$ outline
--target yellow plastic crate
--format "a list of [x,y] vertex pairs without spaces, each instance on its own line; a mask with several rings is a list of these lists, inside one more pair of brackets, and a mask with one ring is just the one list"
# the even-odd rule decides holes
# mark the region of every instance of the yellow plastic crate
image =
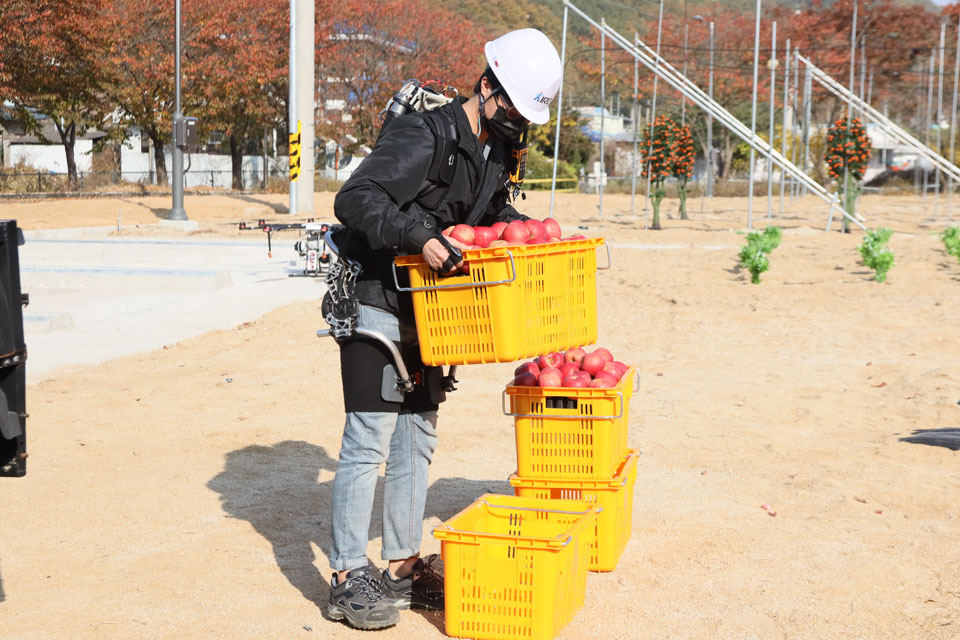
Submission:
[[396,258],[395,264],[408,270],[412,297],[422,360],[427,366],[476,364],[494,362],[509,362],[532,356],[594,343],[597,339],[596,248],[606,243],[602,238],[465,251],[463,256],[470,269],[469,274],[445,278],[432,271],[419,254]]
[[486,494],[448,521],[434,528],[433,535],[442,541],[445,596],[445,631],[448,636],[489,640],[513,639],[550,640],[571,620],[584,601],[590,544],[596,527],[597,505],[570,501],[538,500],[505,495]]
[[514,474],[509,480],[517,496],[540,499],[574,500],[598,505],[603,508],[597,517],[595,535],[590,546],[590,570],[601,572],[614,570],[632,533],[632,515],[633,489],[637,474],[637,463],[640,453],[629,449],[615,475],[608,480],[571,480],[528,478]]
[[504,406],[504,414],[514,417],[517,455],[517,473],[523,477],[570,479],[608,479],[614,475],[626,452],[629,418],[629,403],[639,379],[637,371],[631,367],[615,388],[552,388],[507,386],[503,393],[504,403],[509,399],[509,410]]

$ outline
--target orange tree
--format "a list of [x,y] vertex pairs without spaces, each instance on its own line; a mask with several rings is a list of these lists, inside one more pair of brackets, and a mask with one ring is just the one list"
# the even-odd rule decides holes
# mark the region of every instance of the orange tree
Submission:
[[694,149],[691,131],[689,125],[678,126],[674,123],[670,147],[669,168],[671,176],[678,180],[678,193],[680,201],[680,211],[681,219],[688,219],[686,208],[687,182],[693,176]]
[[[860,192],[860,183],[865,173],[872,149],[871,141],[859,119],[855,118],[849,122],[846,117],[833,122],[827,136],[827,147],[824,158],[828,166],[829,176],[838,181],[838,191],[841,195],[844,208],[850,216],[854,216],[856,199]],[[849,232],[849,220],[844,216],[843,223],[843,232]]]
[[660,205],[665,195],[665,180],[672,175],[672,166],[674,153],[673,149],[676,125],[668,115],[659,115],[649,127],[645,128],[643,138],[641,151],[643,155],[643,178],[649,178],[651,187],[650,198],[653,211],[653,217],[651,229],[660,229]]

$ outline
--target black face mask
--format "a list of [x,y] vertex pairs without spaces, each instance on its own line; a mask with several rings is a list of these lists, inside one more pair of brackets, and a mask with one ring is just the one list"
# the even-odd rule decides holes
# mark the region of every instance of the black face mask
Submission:
[[480,100],[480,114],[481,126],[487,130],[489,135],[495,139],[504,142],[512,142],[519,139],[527,127],[527,123],[523,118],[512,120],[507,117],[507,110],[498,104],[494,115],[491,119],[486,117],[484,108],[485,100],[481,93]]
[[507,142],[518,140],[526,128],[527,124],[523,119],[512,120],[507,118],[506,111],[503,107],[498,105],[495,113],[492,118],[484,118],[484,124],[488,131],[489,135],[500,141]]

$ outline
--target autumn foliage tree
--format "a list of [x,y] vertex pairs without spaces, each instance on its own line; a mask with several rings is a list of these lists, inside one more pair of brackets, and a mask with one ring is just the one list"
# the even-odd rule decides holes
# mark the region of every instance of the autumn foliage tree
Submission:
[[40,0],[32,2],[21,0],[0,0],[0,24],[3,35],[0,50],[0,86],[4,90],[1,97],[12,103],[25,129],[43,139],[42,128],[33,114],[39,113],[49,117],[56,128],[64,150],[70,189],[76,190],[78,183],[75,149],[77,136],[102,123],[111,111],[100,90],[99,58],[99,42],[94,20],[100,0]]
[[489,35],[444,8],[421,0],[317,0],[317,68],[319,116],[317,120],[317,135],[340,142],[349,134],[359,144],[372,145],[377,138],[380,112],[406,79],[437,80],[468,94],[484,69],[483,46]]
[[[827,135],[827,148],[824,158],[828,166],[829,176],[838,182],[838,190],[841,194],[844,208],[850,216],[854,216],[856,200],[861,190],[860,184],[864,176],[870,157],[872,146],[871,141],[859,119],[854,117],[850,122],[845,117],[833,122]],[[843,219],[843,232],[849,232],[849,221],[846,215]]]

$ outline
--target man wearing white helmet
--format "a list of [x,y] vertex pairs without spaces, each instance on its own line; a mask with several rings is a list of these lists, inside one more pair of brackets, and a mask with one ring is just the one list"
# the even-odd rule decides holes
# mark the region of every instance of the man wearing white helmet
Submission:
[[[555,47],[541,31],[521,28],[485,44],[488,67],[477,82],[472,97],[458,99],[433,111],[409,113],[385,125],[373,150],[342,187],[334,202],[335,215],[346,229],[337,237],[342,256],[363,266],[356,280],[355,295],[360,304],[359,327],[381,331],[397,343],[412,377],[423,382],[400,400],[384,397],[380,381],[393,358],[376,340],[352,339],[339,343],[346,418],[334,485],[329,558],[333,571],[327,610],[329,617],[365,629],[386,628],[399,622],[399,608],[443,609],[443,584],[430,559],[419,558],[429,467],[437,440],[437,408],[443,400],[439,371],[420,362],[410,294],[396,290],[392,262],[399,254],[420,254],[433,269],[450,274],[462,268],[445,246],[439,231],[455,224],[483,225],[523,218],[509,202],[508,164],[513,143],[521,137],[529,123],[544,124],[549,120],[549,106],[559,88],[561,63]],[[381,573],[371,566],[365,554],[379,466],[385,462],[382,558],[389,566]],[[448,242],[460,250],[468,247],[449,237]]]

